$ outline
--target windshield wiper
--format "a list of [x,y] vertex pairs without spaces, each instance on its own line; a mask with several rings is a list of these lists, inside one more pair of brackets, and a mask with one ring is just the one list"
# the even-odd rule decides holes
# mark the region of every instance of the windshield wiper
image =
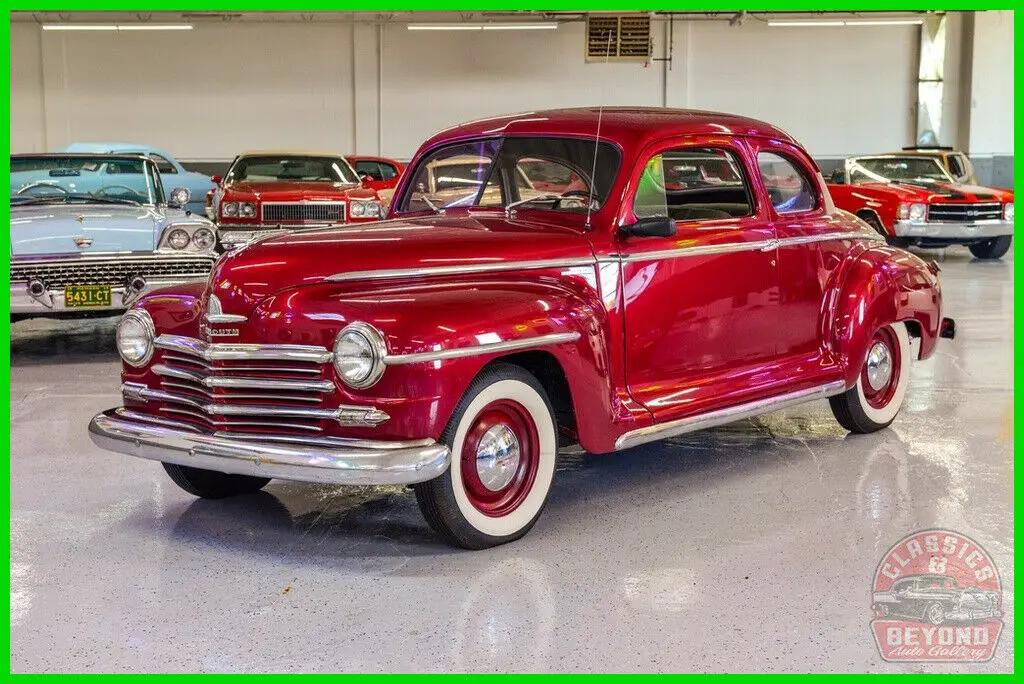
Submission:
[[529,203],[537,201],[552,201],[561,199],[563,195],[556,193],[545,193],[543,194],[513,202],[505,206],[506,215],[509,215],[514,208]]
[[437,214],[440,215],[444,215],[445,211],[443,208],[439,207],[433,203],[430,199],[423,195],[417,198],[417,199],[423,202],[429,208]]
[[53,193],[49,195],[35,195],[31,196],[23,195],[14,195],[10,196],[10,202],[12,206],[38,204],[42,204],[54,202],[62,203],[66,203],[66,195]]

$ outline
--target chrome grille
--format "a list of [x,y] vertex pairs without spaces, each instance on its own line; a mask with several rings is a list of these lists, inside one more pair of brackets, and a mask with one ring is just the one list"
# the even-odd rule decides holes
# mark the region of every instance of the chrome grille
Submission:
[[145,388],[140,398],[160,403],[158,409],[163,415],[188,423],[204,431],[257,432],[282,435],[322,433],[326,421],[337,420],[337,408],[325,408],[325,400],[335,392],[335,384],[324,375],[331,353],[325,348],[294,345],[253,345],[211,344],[191,338],[163,335],[156,339],[157,355],[150,369],[159,379],[159,388]]
[[345,202],[324,201],[320,202],[279,203],[265,202],[261,204],[262,220],[265,223],[279,222],[286,223],[339,223],[345,221]]
[[936,222],[955,222],[962,223],[966,222],[998,220],[1002,218],[1002,205],[998,203],[938,203],[929,205],[928,220]]
[[207,278],[215,260],[213,256],[196,255],[192,256],[144,257],[127,255],[111,259],[74,259],[47,261],[11,261],[11,282],[27,282],[33,279],[39,279],[49,288],[60,288],[70,285],[105,285],[118,286],[126,284],[132,277],[140,275],[149,282],[194,280]]

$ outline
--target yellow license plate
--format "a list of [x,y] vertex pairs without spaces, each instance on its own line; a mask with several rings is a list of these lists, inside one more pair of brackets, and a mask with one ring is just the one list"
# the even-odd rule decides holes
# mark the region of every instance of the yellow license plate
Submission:
[[69,285],[64,288],[65,308],[90,307],[109,307],[112,302],[112,290],[110,285]]

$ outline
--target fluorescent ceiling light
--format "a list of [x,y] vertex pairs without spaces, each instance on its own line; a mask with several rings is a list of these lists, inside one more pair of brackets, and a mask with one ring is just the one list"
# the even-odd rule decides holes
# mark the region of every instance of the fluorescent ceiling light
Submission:
[[513,23],[501,24],[497,23],[487,24],[460,23],[452,24],[432,24],[428,23],[407,25],[408,30],[413,31],[469,31],[492,30],[553,30],[559,27],[557,22],[549,23]]
[[121,24],[117,25],[75,24],[44,24],[41,28],[45,31],[133,31],[180,30],[192,30],[194,26],[187,24]]
[[795,20],[779,20],[769,21],[768,25],[772,27],[832,27],[865,26],[908,25],[922,25],[923,19],[882,19],[872,20],[809,20],[805,21]]

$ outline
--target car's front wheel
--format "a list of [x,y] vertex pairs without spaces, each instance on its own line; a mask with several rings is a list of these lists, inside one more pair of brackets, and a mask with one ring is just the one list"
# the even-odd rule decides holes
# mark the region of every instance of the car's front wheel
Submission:
[[930,623],[936,626],[940,626],[946,621],[946,612],[944,606],[940,603],[935,602],[928,606],[925,612],[925,619]]
[[979,259],[998,259],[1005,255],[1011,246],[1012,236],[1006,235],[979,242],[976,242],[969,245],[969,249],[974,256]]
[[547,500],[554,474],[557,448],[557,430],[553,411],[543,388],[533,375],[512,364],[497,364],[485,370],[474,380],[458,405],[441,438],[451,448],[451,464],[448,472],[432,480],[415,485],[417,502],[431,527],[452,543],[470,549],[483,549],[518,539],[525,535],[536,522]]
[[894,420],[902,405],[909,381],[912,352],[909,335],[905,324],[898,322],[883,326],[874,333],[855,385],[844,393],[830,398],[830,406],[837,421],[846,429],[858,433],[870,433],[886,427]]
[[185,491],[198,497],[214,499],[224,498],[258,491],[268,483],[271,479],[237,474],[231,474],[168,463],[162,463],[165,470],[172,480]]

